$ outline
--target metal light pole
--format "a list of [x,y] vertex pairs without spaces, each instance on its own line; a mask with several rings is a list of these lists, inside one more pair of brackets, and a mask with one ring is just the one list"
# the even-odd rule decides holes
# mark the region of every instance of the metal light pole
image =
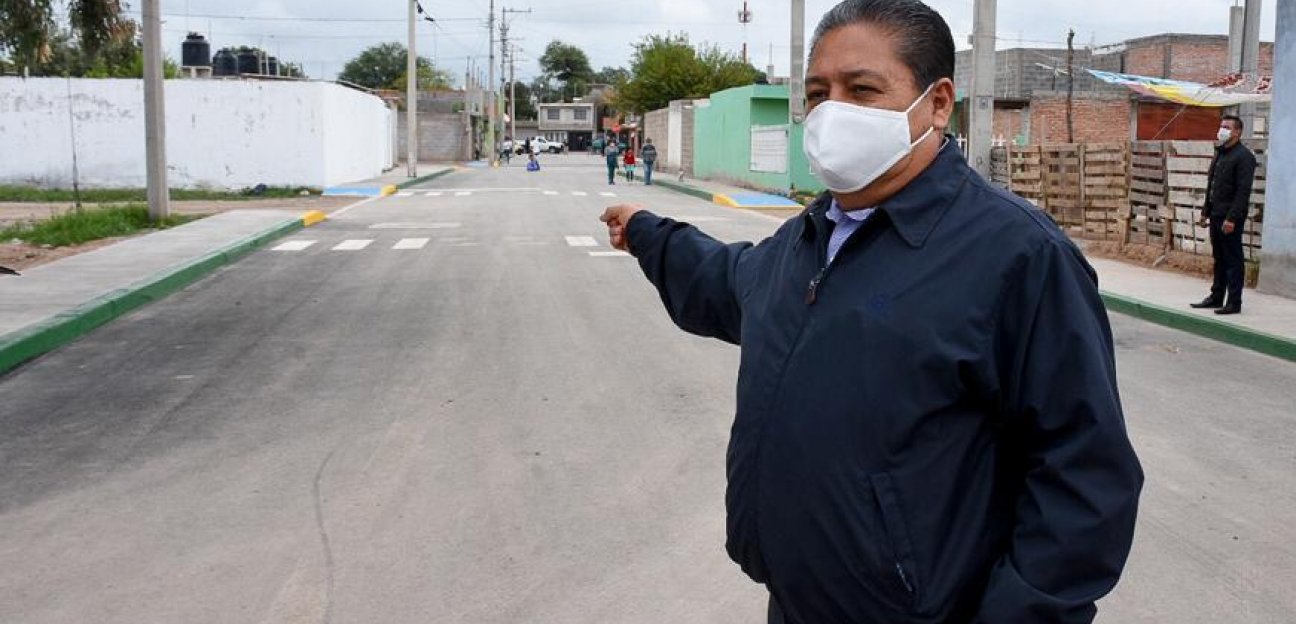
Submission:
[[806,108],[804,96],[805,84],[805,0],[791,0],[791,21],[790,40],[791,48],[789,92],[790,117],[793,124],[800,124],[804,121]]
[[167,164],[165,150],[165,117],[164,84],[159,0],[144,0],[142,7],[144,49],[144,74],[146,165],[147,189],[150,217],[155,221],[169,216],[169,193],[167,177]]
[[409,5],[407,73],[407,175],[411,178],[417,177],[418,148],[417,79],[416,33],[415,29],[417,17],[417,0],[409,0]]

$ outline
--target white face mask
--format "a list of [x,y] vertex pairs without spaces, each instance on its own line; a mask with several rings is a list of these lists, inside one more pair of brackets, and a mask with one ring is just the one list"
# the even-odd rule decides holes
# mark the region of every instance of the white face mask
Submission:
[[1217,143],[1222,145],[1228,142],[1231,138],[1232,134],[1230,130],[1225,128],[1221,127],[1217,133]]
[[863,189],[878,179],[912,151],[913,147],[925,140],[936,128],[931,128],[914,142],[910,142],[910,127],[908,115],[934,88],[934,82],[909,108],[903,111],[865,107],[838,101],[826,101],[816,106],[805,120],[804,150],[815,176],[835,193],[851,193]]

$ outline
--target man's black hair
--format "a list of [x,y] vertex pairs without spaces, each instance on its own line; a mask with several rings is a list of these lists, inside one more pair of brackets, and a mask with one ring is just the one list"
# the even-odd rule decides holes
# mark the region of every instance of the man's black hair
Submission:
[[838,28],[857,23],[870,23],[891,31],[897,40],[899,57],[910,70],[917,89],[922,90],[944,77],[953,79],[955,67],[955,45],[947,23],[935,10],[918,0],[844,0],[828,12],[818,24],[812,39],[811,58],[823,36]]
[[1233,121],[1236,125],[1236,130],[1242,131],[1244,127],[1244,123],[1240,117],[1233,115],[1222,115],[1222,121]]

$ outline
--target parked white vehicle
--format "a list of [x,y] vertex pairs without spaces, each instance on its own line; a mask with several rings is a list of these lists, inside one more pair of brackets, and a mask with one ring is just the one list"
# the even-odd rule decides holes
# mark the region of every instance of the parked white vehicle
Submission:
[[[551,141],[543,137],[534,137],[530,139],[532,152],[537,155],[545,152],[558,154],[565,151],[566,147],[563,143],[555,141]],[[507,140],[504,144],[505,148],[519,155],[523,154],[525,141],[515,143]]]

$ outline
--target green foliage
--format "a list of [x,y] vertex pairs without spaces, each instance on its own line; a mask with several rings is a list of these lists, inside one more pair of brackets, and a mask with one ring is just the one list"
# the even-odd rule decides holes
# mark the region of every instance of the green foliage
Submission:
[[[406,90],[408,53],[405,45],[394,42],[372,45],[346,64],[338,78],[343,81],[374,89]],[[449,89],[453,86],[449,72],[435,67],[429,59],[419,56],[416,61],[418,75],[417,80],[418,89],[425,90]]]
[[124,236],[155,228],[162,229],[179,225],[200,218],[192,215],[173,215],[155,224],[149,217],[147,205],[139,204],[128,205],[82,210],[71,210],[47,219],[29,223],[21,223],[0,230],[0,240],[6,241],[16,239],[35,245],[70,246],[110,237]]
[[[70,30],[56,30],[49,38],[43,60],[33,60],[25,64],[31,75],[100,78],[143,78],[143,48],[133,37],[122,39],[112,39],[102,44],[93,52],[88,51],[73,35]],[[169,59],[164,59],[164,75],[168,78],[179,77],[179,65]],[[0,69],[19,74],[23,69],[16,62]]]
[[539,59],[542,75],[535,84],[545,97],[542,101],[558,101],[580,96],[594,79],[595,74],[592,69],[588,57],[584,51],[577,47],[554,39],[546,47],[545,51]]
[[[317,196],[320,190],[303,187],[268,187],[258,194],[252,189],[245,189],[241,191],[220,191],[197,189],[170,189],[170,198],[175,201],[212,200],[243,200],[298,197],[304,191]],[[44,189],[26,186],[14,186],[0,185],[0,202],[43,203],[64,203],[76,201],[76,194],[70,189]],[[139,202],[147,201],[147,193],[145,189],[84,189],[80,191],[80,201],[88,203]]]
[[[53,0],[0,0],[0,50],[18,67],[35,67],[48,61],[51,55],[54,40],[60,33]],[[106,45],[132,40],[135,33],[135,24],[123,16],[124,7],[121,0],[68,0],[66,17],[72,38],[78,42],[78,47],[91,57]]]
[[519,120],[533,120],[537,118],[537,107],[530,101],[534,91],[531,86],[522,82],[517,82],[513,91],[516,99],[515,104],[516,115]]
[[637,47],[632,60],[631,77],[618,86],[614,103],[621,109],[628,112],[641,113],[661,108],[673,100],[706,97],[712,93],[730,88],[754,83],[761,74],[757,69],[715,46],[694,48],[689,42],[687,35],[648,35]]
[[596,84],[617,85],[627,81],[631,78],[631,73],[624,68],[618,67],[615,68],[606,66],[594,74],[591,81]]

